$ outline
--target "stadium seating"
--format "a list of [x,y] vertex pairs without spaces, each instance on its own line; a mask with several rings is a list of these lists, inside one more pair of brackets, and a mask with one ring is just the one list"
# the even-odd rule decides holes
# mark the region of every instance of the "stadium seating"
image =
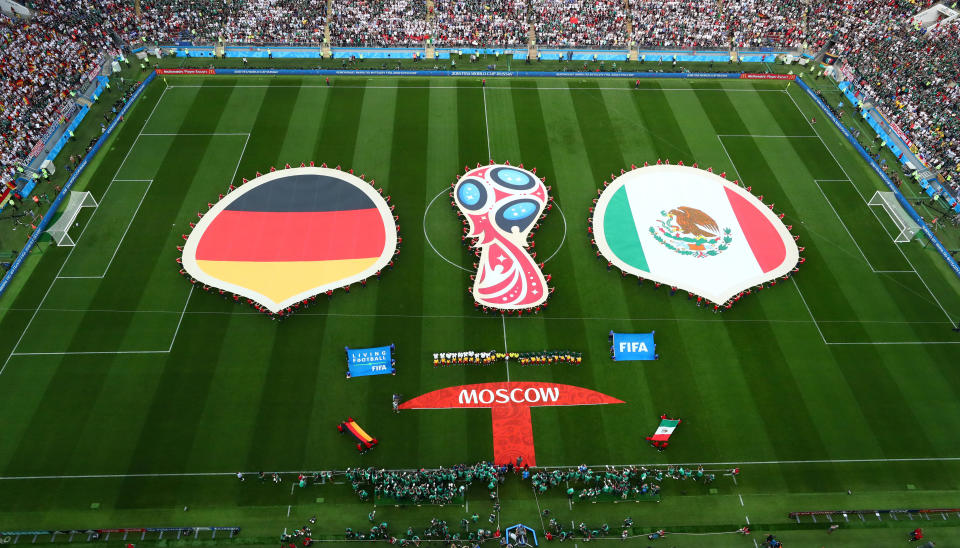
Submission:
[[[524,47],[531,43],[546,47],[627,48],[631,42],[638,48],[728,49],[733,48],[806,48],[814,53],[829,44],[849,61],[859,88],[875,99],[876,106],[908,134],[931,164],[944,170],[960,170],[960,118],[960,87],[953,84],[960,65],[957,22],[923,30],[908,20],[929,1],[830,0],[811,4],[803,0],[744,0],[736,2],[698,2],[690,0],[432,0],[300,0],[143,0],[139,19],[130,3],[111,0],[93,5],[77,0],[34,0],[35,17],[29,22],[0,17],[0,110],[0,183],[8,182],[48,128],[59,121],[71,105],[70,96],[104,53],[114,53],[125,44],[190,42],[253,44],[321,44],[328,29],[331,46],[425,46],[429,38],[440,47]],[[956,192],[956,182],[947,183]]]

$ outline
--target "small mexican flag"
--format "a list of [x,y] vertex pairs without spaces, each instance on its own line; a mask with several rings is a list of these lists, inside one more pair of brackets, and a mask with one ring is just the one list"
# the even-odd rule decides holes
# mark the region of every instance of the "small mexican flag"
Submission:
[[657,429],[653,435],[646,438],[654,446],[662,449],[668,445],[668,441],[677,427],[682,421],[681,419],[674,419],[670,418],[665,415],[660,416],[661,421]]

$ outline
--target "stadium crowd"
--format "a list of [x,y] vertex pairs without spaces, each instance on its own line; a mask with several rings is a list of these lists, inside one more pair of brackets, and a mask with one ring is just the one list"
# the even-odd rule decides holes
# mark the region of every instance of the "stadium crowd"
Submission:
[[931,0],[830,0],[813,4],[800,0],[746,0],[720,3],[685,0],[529,0],[331,0],[310,0],[143,0],[138,18],[131,3],[112,0],[92,4],[78,0],[35,0],[28,5],[36,11],[29,21],[0,16],[0,167],[1,182],[7,182],[47,130],[74,106],[70,98],[104,54],[115,53],[122,44],[155,42],[320,44],[329,25],[331,46],[422,46],[431,38],[438,47],[524,47],[533,37],[540,46],[624,48],[632,41],[638,48],[726,49],[732,47],[807,47],[815,51],[828,44],[848,61],[861,91],[868,93],[878,108],[910,136],[923,156],[934,166],[947,170],[960,170],[960,87],[954,84],[960,65],[959,24],[949,22],[925,30],[908,19]]
[[450,47],[525,47],[528,42],[529,25],[527,19],[527,9],[525,0],[436,0],[433,16],[435,23],[431,29],[436,39],[436,45]]
[[424,504],[449,504],[457,500],[462,500],[467,488],[475,481],[485,483],[492,492],[504,476],[498,468],[488,463],[482,462],[471,466],[460,465],[432,470],[423,469],[414,471],[376,469],[346,469],[346,476],[354,491],[363,500],[369,500],[371,493],[366,490],[371,488],[375,500],[389,499],[397,504],[405,503]]
[[[960,171],[960,88],[955,84],[960,69],[960,24],[953,22],[925,29],[910,25],[891,25],[887,21],[906,15],[891,9],[864,25],[855,20],[847,20],[844,34],[839,42],[843,55],[855,74],[858,90],[865,93],[879,110],[910,136],[927,162],[941,170]],[[951,179],[949,183],[955,193],[959,187]]]
[[0,161],[4,184],[15,174],[16,166],[26,158],[51,125],[58,123],[71,110],[71,97],[85,80],[90,71],[95,68],[102,52],[111,47],[103,38],[85,33],[83,27],[57,17],[41,14],[30,21],[17,21],[0,16],[0,139]]

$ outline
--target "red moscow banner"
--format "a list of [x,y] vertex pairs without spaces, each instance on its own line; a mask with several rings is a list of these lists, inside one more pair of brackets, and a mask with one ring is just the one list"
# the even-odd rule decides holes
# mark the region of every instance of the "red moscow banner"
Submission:
[[740,78],[743,79],[772,80],[795,80],[797,75],[789,74],[760,73],[741,73]]
[[182,68],[178,69],[156,69],[156,72],[161,75],[215,75],[216,73],[215,69],[195,68]]
[[458,409],[491,408],[493,435],[494,459],[495,464],[505,464],[515,462],[519,456],[525,464],[536,466],[536,460],[530,408],[544,406],[564,406],[618,404],[625,403],[620,400],[589,389],[568,385],[539,382],[497,382],[449,387],[424,394],[401,404],[399,409]]

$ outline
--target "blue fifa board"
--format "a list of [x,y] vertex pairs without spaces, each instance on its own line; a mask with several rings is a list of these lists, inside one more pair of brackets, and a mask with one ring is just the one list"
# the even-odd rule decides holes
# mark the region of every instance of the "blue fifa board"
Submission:
[[654,336],[654,332],[648,333],[613,333],[613,352],[615,361],[629,361],[652,360],[656,359]]
[[393,373],[391,350],[390,345],[381,347],[356,349],[347,348],[348,366],[351,377],[389,374]]

